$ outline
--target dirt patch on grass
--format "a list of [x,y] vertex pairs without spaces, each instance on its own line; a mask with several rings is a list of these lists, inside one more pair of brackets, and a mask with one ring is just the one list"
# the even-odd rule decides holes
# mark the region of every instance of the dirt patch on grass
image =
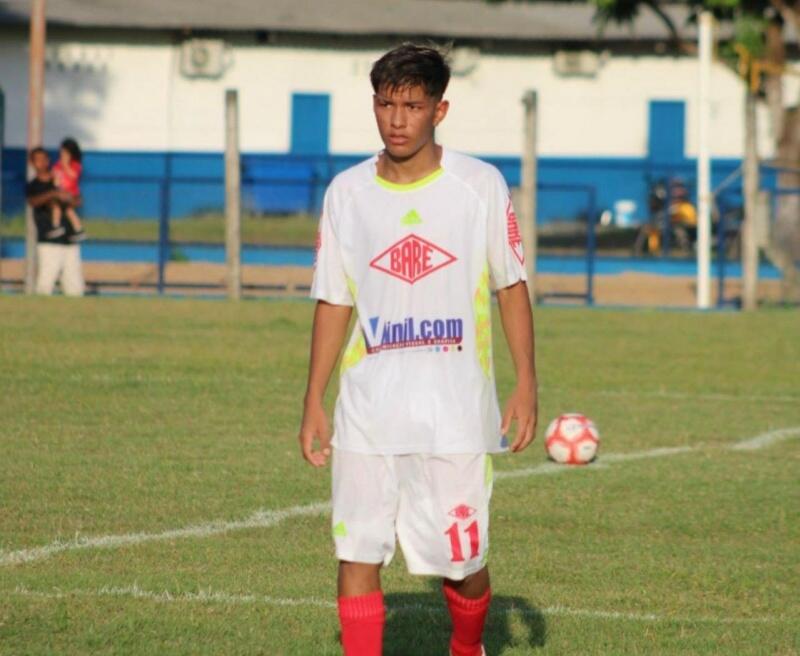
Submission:
[[[696,302],[696,282],[693,277],[627,272],[615,275],[597,275],[594,280],[595,304],[602,305],[693,307]],[[155,293],[158,282],[158,269],[155,265],[139,263],[84,262],[84,272],[89,292],[101,294],[115,291]],[[302,297],[307,296],[312,276],[311,268],[292,266],[266,266],[244,265],[242,269],[243,292],[248,296],[281,296]],[[169,262],[165,268],[165,291],[169,293],[196,294],[225,294],[225,268],[223,264],[205,263]],[[586,293],[586,278],[582,275],[540,274],[537,278],[537,293],[547,302],[582,302],[578,295]],[[23,260],[3,260],[0,270],[4,289],[15,290],[20,288],[23,275]],[[778,302],[781,297],[781,282],[777,280],[761,280],[759,287],[759,298],[763,301]],[[741,282],[737,279],[727,279],[724,293],[726,299],[737,299],[741,292]],[[717,280],[712,280],[712,303],[716,303],[718,292]]]

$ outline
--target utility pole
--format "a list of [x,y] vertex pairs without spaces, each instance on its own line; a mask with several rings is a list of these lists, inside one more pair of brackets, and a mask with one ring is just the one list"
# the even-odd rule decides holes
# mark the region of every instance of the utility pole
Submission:
[[698,227],[697,246],[697,308],[708,309],[710,305],[710,259],[711,225],[711,167],[710,144],[711,106],[710,96],[711,72],[713,57],[713,15],[706,11],[699,16],[699,79],[698,126],[699,130],[697,168]]
[[756,95],[746,82],[745,87],[745,117],[744,124],[745,130],[743,184],[745,207],[745,217],[742,225],[741,244],[742,284],[742,310],[753,310],[757,308],[757,301],[759,250],[758,224],[759,220],[759,163],[757,141]]
[[[43,131],[44,62],[45,58],[46,26],[46,0],[32,0],[31,5],[29,47],[29,83],[27,141],[28,151],[37,146],[42,145]],[[36,267],[36,251],[37,235],[31,207],[26,204],[26,239],[24,289],[26,294],[33,294],[35,289]],[[29,177],[32,172],[28,170]]]
[[529,90],[523,96],[522,101],[524,108],[524,136],[520,191],[521,195],[520,212],[521,223],[520,228],[523,244],[527,277],[527,283],[531,305],[536,303],[537,224],[537,182],[538,178],[537,161],[537,91]]
[[228,298],[236,300],[241,299],[241,188],[238,111],[238,94],[236,90],[228,89],[225,93],[225,116],[226,130],[225,153],[225,191],[226,277]]

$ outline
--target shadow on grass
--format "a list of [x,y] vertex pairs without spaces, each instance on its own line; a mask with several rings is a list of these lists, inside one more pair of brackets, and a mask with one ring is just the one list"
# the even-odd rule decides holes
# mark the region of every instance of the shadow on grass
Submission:
[[[387,610],[387,618],[384,635],[384,656],[446,656],[451,628],[450,619],[439,583],[432,580],[430,593],[388,593],[385,598]],[[547,632],[545,617],[539,610],[531,606],[524,598],[499,594],[493,597],[484,635],[484,645],[489,656],[497,656],[503,649],[512,645],[534,649],[544,646]],[[523,637],[518,630],[516,638],[512,635],[511,626],[512,618],[524,625],[527,636]]]

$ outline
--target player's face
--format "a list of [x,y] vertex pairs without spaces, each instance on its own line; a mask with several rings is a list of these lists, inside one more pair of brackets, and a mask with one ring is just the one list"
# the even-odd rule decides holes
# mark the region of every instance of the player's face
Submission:
[[449,102],[429,96],[421,86],[398,88],[383,88],[373,95],[373,106],[379,132],[387,153],[395,159],[409,159],[427,144],[432,142],[435,128],[445,118]]

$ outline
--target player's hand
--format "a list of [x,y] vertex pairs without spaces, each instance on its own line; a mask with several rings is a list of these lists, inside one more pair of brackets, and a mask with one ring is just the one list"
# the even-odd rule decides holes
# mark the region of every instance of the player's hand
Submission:
[[502,422],[501,433],[506,435],[511,428],[512,420],[516,420],[516,434],[510,448],[511,452],[519,452],[525,449],[535,438],[538,415],[538,398],[536,382],[529,384],[518,384],[507,403]]
[[[321,402],[306,401],[299,437],[302,454],[306,461],[317,468],[325,465],[331,453],[328,422]],[[319,444],[319,450],[314,450],[314,442],[315,438]]]

